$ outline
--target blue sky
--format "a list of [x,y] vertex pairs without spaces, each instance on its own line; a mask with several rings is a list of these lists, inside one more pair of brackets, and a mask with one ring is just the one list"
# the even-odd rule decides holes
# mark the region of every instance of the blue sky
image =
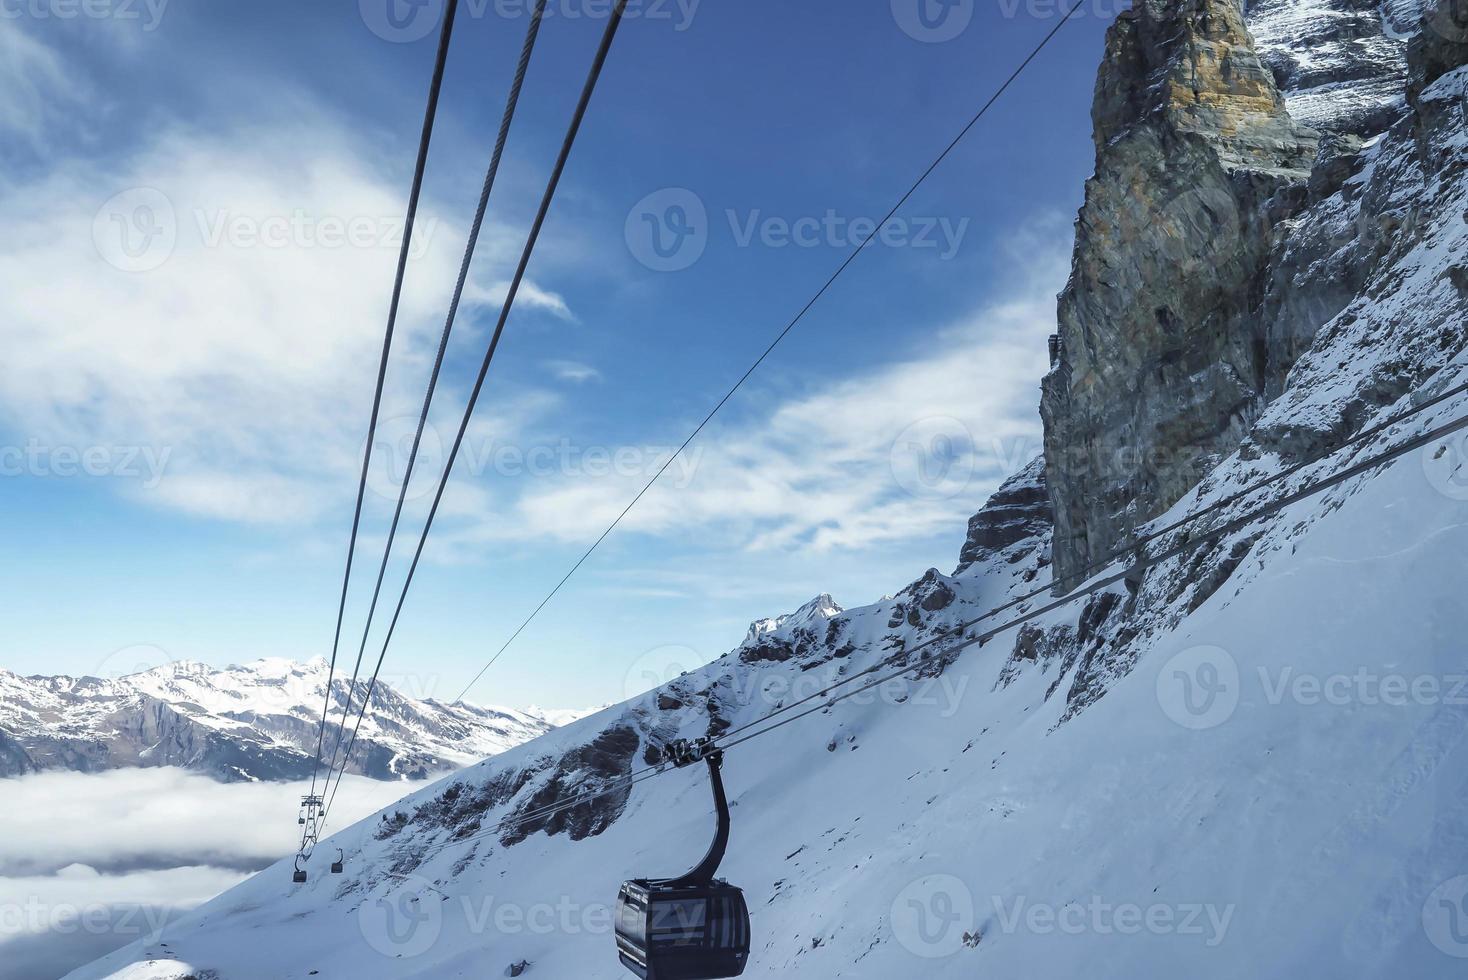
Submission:
[[[432,0],[404,38],[383,39],[385,0],[260,0],[246,5],[187,0],[0,0],[0,442],[0,526],[10,559],[0,572],[8,628],[0,665],[21,672],[95,673],[140,644],[169,657],[218,663],[328,654],[355,479],[434,42]],[[914,0],[674,2],[641,5],[623,27],[507,334],[384,673],[413,693],[452,697],[844,257],[857,222],[879,218],[1060,15],[1048,0],[959,3],[923,28]],[[967,518],[1004,476],[1039,451],[1038,384],[1091,150],[1089,108],[1103,32],[1117,4],[1093,0],[902,212],[906,221],[864,254],[593,559],[475,689],[473,701],[570,706],[621,700],[646,658],[710,659],[737,643],[750,620],[790,610],[823,590],[855,606],[955,561]],[[353,656],[391,502],[393,468],[423,386],[526,19],[520,0],[463,0],[408,282],[344,655]],[[484,344],[602,24],[600,0],[552,0],[434,413],[426,466],[441,464]],[[423,485],[405,519],[405,555],[427,507]],[[695,233],[679,240],[660,222],[681,214]]]

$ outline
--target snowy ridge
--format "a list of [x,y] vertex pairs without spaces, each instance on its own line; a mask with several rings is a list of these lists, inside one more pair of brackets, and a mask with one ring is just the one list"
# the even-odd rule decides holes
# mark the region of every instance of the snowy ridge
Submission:
[[[22,677],[0,669],[0,776],[56,768],[92,771],[121,767],[173,765],[203,771],[225,781],[310,778],[328,669],[322,659],[303,664],[281,659],[265,659],[248,665],[219,668],[180,660],[120,677]],[[414,699],[379,681],[372,709],[365,718],[349,772],[385,779],[419,779],[461,767],[539,736],[576,712],[543,713]],[[347,679],[333,680],[332,717],[326,744],[330,748],[347,696]],[[360,705],[367,683],[359,680],[353,704]]]
[[797,630],[811,628],[844,611],[827,593],[816,597],[793,612],[776,617],[758,620],[751,624],[744,640],[746,646],[757,645],[781,633],[786,640]]

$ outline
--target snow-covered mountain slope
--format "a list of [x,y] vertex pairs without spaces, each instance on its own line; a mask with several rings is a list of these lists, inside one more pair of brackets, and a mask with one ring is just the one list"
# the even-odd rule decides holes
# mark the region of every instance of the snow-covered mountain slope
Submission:
[[1327,132],[1369,136],[1386,129],[1403,107],[1403,82],[1406,76],[1405,40],[1415,31],[1428,0],[1251,0],[1246,5],[1246,20],[1264,62],[1272,69],[1295,119],[1312,128]]
[[[1208,534],[1270,499],[1468,413],[1468,396],[1455,396],[1162,539],[1159,549],[1190,540],[1191,551],[1141,567],[1134,578],[1041,614],[1042,596],[1017,606],[1037,618],[957,652],[957,625],[1050,581],[1055,505],[1070,505],[1040,460],[1013,478],[973,520],[954,575],[932,570],[884,601],[844,611],[823,595],[795,615],[758,622],[742,643],[715,663],[441,781],[322,843],[305,886],[292,887],[287,859],[168,928],[72,975],[78,979],[517,976],[603,980],[620,977],[608,909],[623,878],[678,873],[701,857],[713,828],[706,776],[677,769],[629,783],[671,738],[727,734],[905,650],[913,673],[729,748],[725,764],[735,831],[723,874],[747,891],[755,937],[748,977],[863,978],[1443,978],[1462,977],[1468,947],[1468,605],[1462,598],[1468,538],[1468,444],[1461,432],[1228,533]],[[1109,547],[1216,503],[1468,380],[1468,50],[1421,39],[1413,43],[1400,115],[1371,145],[1318,159],[1311,173],[1273,172],[1269,248],[1249,250],[1259,275],[1240,276],[1235,318],[1217,329],[1248,329],[1270,371],[1230,421],[1237,435],[1210,441],[1204,477],[1155,509],[1108,501],[1136,518]],[[1130,347],[1102,365],[1110,373],[1157,370]],[[1214,5],[1234,0],[1185,0],[1201,38]],[[545,804],[606,791],[550,816]],[[1119,238],[1121,264],[1149,242]],[[344,876],[325,873],[337,847],[347,855]],[[1176,158],[1213,168],[1214,156]],[[1173,37],[1159,22],[1145,36]]]
[[[172,662],[117,678],[20,676],[0,669],[0,777],[50,769],[93,771],[132,766],[176,766],[204,772],[224,781],[310,778],[328,670],[323,660],[306,663],[269,659],[221,669],[197,663]],[[348,771],[380,779],[422,779],[456,769],[528,741],[557,726],[547,713],[414,699],[379,681]],[[332,720],[326,745],[331,747],[347,696],[347,679],[338,677],[332,683]],[[366,688],[366,679],[357,682],[352,720]],[[568,720],[569,713],[556,712],[558,721]]]
[[[723,872],[750,895],[756,939],[749,977],[1453,977],[1459,968],[1422,927],[1438,886],[1468,872],[1468,713],[1454,679],[1468,672],[1459,640],[1468,626],[1461,576],[1468,535],[1468,506],[1414,456],[1272,519],[1240,575],[1186,616],[1188,592],[1147,618],[1163,625],[1138,650],[1136,668],[1075,717],[1065,688],[1108,632],[1127,628],[1125,591],[1045,618],[1041,637],[1008,635],[967,653],[934,677],[890,685],[731,751],[725,766],[735,813],[735,838]],[[621,977],[606,912],[623,877],[677,872],[697,860],[712,829],[707,783],[698,771],[672,771],[547,827],[465,839],[556,794],[603,786],[665,739],[743,723],[831,678],[986,607],[1022,585],[1035,563],[997,558],[954,578],[933,574],[897,598],[831,619],[842,645],[783,661],[734,654],[669,686],[663,699],[615,707],[460,774],[325,842],[347,852],[346,875],[331,877],[319,857],[307,886],[294,888],[284,861],[157,936],[77,973],[74,977],[487,977],[527,960],[531,976],[588,980]],[[1216,694],[1189,693],[1174,674],[1206,678],[1219,670]],[[1438,693],[1403,700],[1399,681]]]

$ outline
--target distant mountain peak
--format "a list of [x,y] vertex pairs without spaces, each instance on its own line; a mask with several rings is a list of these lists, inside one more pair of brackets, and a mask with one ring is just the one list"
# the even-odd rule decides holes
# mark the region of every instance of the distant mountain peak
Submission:
[[822,593],[804,604],[792,612],[775,617],[757,620],[750,625],[745,637],[744,643],[757,643],[762,639],[780,631],[789,631],[827,620],[845,611],[828,593]]
[[[187,660],[171,661],[116,677],[20,676],[0,670],[0,777],[51,769],[94,771],[142,766],[177,766],[206,773],[224,781],[308,778],[313,768],[321,705],[325,699],[328,664],[319,657],[303,663],[277,657],[223,667]],[[417,699],[380,681],[348,771],[381,779],[416,779],[451,771],[488,755],[495,755],[582,716],[574,711],[551,712],[443,704],[430,698]],[[349,677],[338,672],[332,683],[330,739],[346,705]]]

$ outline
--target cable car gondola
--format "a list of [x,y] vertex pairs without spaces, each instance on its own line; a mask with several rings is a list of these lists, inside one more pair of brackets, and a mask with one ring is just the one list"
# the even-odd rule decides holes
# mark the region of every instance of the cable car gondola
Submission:
[[722,750],[713,747],[707,738],[696,742],[678,741],[666,748],[665,759],[680,767],[707,762],[718,818],[716,837],[703,861],[689,873],[673,879],[638,879],[624,882],[617,901],[615,925],[619,957],[624,966],[645,980],[719,980],[741,976],[747,964],[751,940],[748,910],[741,889],[714,877],[727,849],[732,821],[721,776]]
[[307,882],[308,878],[306,870],[301,866],[302,855],[298,854],[295,860],[295,868],[293,876],[293,883],[300,884]]
[[331,863],[330,870],[331,874],[342,874],[344,869],[344,853],[342,849],[338,847],[338,856],[336,860]]

